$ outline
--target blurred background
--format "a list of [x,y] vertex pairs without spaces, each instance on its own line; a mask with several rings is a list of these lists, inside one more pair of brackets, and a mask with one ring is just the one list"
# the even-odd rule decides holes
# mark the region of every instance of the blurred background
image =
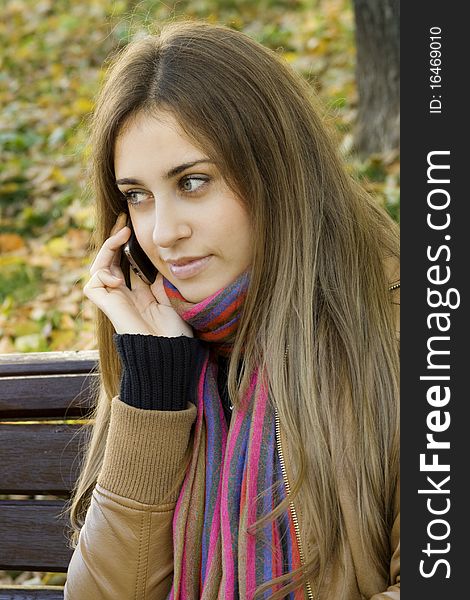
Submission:
[[86,123],[104,72],[104,61],[109,55],[164,20],[186,16],[224,24],[243,31],[280,54],[311,83],[326,107],[329,121],[338,133],[340,147],[350,170],[398,222],[399,218],[398,36],[397,5],[393,0],[218,0],[173,1],[45,0],[8,0],[2,3],[0,31],[0,353],[96,349],[91,304],[82,294],[90,263],[89,242],[94,223],[93,199],[86,191],[87,140]]

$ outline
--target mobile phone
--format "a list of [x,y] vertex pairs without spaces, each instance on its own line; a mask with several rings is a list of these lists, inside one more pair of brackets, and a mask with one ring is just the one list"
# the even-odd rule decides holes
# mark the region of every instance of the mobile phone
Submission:
[[[123,247],[123,254],[127,259],[131,268],[146,284],[150,285],[155,281],[158,271],[149,258],[145,253],[138,242],[134,231],[130,217],[128,216],[126,225],[130,227],[131,231],[131,235],[127,243]],[[127,286],[130,288],[130,275],[129,277],[125,277]]]

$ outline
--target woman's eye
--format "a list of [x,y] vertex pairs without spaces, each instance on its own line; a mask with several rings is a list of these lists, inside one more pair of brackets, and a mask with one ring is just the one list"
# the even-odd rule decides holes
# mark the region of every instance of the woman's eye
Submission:
[[209,177],[193,176],[188,176],[180,179],[180,186],[184,192],[192,193],[198,191],[202,187],[209,181]]
[[[206,184],[207,184],[210,178],[206,176],[202,176],[187,176],[179,180],[178,184],[182,192],[190,194],[197,192]],[[128,203],[133,206],[139,205],[146,201],[146,200],[153,195],[150,192],[142,190],[135,190],[131,189],[122,192]]]
[[148,193],[142,191],[136,190],[130,190],[128,191],[122,192],[129,204],[134,205],[134,206],[143,202],[148,195]]

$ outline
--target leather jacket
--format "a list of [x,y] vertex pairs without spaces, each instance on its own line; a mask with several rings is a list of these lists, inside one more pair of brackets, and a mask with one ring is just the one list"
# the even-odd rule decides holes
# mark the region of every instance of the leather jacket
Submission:
[[[168,493],[190,442],[191,427],[196,418],[197,408],[189,401],[186,409],[181,411],[153,411],[128,406],[117,397],[112,400],[111,416],[103,465],[93,492],[90,506],[69,566],[65,588],[65,600],[165,600],[171,588],[173,572],[172,518],[178,492],[168,498]],[[338,600],[399,600],[400,596],[399,494],[396,490],[395,519],[390,536],[390,567],[388,581],[384,579],[373,566],[365,563],[360,543],[358,511],[350,494],[345,490],[339,494],[348,544],[346,556],[346,569],[334,564],[330,568],[327,581],[318,594],[305,586],[305,599]],[[289,447],[281,428],[280,442],[283,449],[288,478],[290,459]],[[297,512],[300,534],[303,530],[303,515],[297,506]],[[309,546],[300,536],[304,555],[309,556]],[[394,303],[398,304],[399,288],[393,291]]]
[[[154,486],[164,460],[175,469],[184,454],[184,440],[188,444],[191,425],[196,417],[196,407],[190,403],[185,411],[149,411],[132,407],[122,402],[116,397],[112,402],[111,420],[104,462],[79,539],[69,566],[65,588],[65,600],[165,600],[171,587],[173,568],[172,519],[176,499],[164,504],[158,500],[165,491]],[[399,599],[399,525],[398,502],[396,520],[391,533],[390,543],[393,553],[390,568],[390,586],[368,565],[362,559],[358,531],[358,518],[351,499],[346,496],[341,500],[349,544],[347,581],[340,571],[332,570],[327,595],[320,597],[328,600]],[[182,441],[178,448],[167,443],[164,427],[169,416],[172,438]],[[159,462],[149,460],[148,456],[160,456]],[[300,531],[302,531],[302,516],[298,510]],[[343,584],[347,587],[344,594],[339,590]],[[388,589],[382,594],[376,593]]]

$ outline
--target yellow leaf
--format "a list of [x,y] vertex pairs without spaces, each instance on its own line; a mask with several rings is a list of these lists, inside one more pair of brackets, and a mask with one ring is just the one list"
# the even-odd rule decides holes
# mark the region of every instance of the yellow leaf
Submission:
[[282,55],[285,60],[290,63],[294,62],[298,57],[297,53],[293,52],[286,52]]
[[62,171],[56,166],[54,166],[51,172],[51,177],[52,179],[60,184],[63,184],[67,182],[67,178],[63,175]]
[[64,67],[62,64],[58,63],[53,63],[50,67],[51,74],[54,78],[58,78],[62,76],[64,73]]
[[69,244],[68,240],[64,237],[57,237],[52,239],[46,244],[46,248],[49,253],[55,257],[60,257],[67,253],[69,249]]
[[75,332],[72,330],[55,330],[51,332],[51,337],[50,346],[51,350],[63,350],[72,349],[73,344],[75,339]]
[[16,266],[24,264],[24,261],[16,256],[4,256],[0,255],[0,267],[5,268],[11,266]]
[[41,324],[37,322],[31,321],[22,321],[24,322],[17,323],[14,327],[14,332],[17,337],[30,336],[34,334],[39,334],[41,331]]
[[92,111],[94,107],[93,103],[90,99],[81,97],[83,98],[79,98],[74,102],[73,107],[73,112],[77,114],[84,114]]
[[6,182],[2,184],[1,188],[2,194],[14,193],[15,192],[19,189],[20,189],[20,185],[16,182]]
[[16,49],[15,54],[16,58],[19,59],[27,59],[31,58],[34,54],[34,49],[32,46],[28,45],[24,45]]

